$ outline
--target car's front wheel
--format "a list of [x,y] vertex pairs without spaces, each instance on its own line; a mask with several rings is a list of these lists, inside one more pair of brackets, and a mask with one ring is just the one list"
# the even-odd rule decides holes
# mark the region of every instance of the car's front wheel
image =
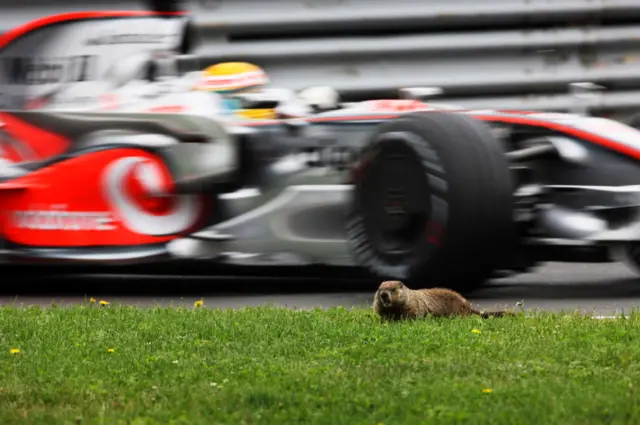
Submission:
[[347,235],[355,260],[379,278],[405,280],[418,287],[444,286],[462,291],[472,290],[484,282],[508,254],[514,235],[512,213],[512,182],[507,160],[500,145],[484,123],[462,114],[443,112],[410,113],[382,125],[371,136],[354,169],[354,190],[348,218]]

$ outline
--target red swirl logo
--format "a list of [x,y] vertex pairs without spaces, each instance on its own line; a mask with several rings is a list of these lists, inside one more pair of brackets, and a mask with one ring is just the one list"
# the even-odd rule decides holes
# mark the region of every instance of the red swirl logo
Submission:
[[156,236],[162,236],[176,234],[184,231],[194,225],[199,218],[201,210],[201,205],[197,195],[177,195],[172,193],[172,181],[168,170],[157,162],[143,157],[127,157],[118,160],[109,165],[105,171],[103,185],[106,197],[112,207],[113,211],[127,228],[137,233]]

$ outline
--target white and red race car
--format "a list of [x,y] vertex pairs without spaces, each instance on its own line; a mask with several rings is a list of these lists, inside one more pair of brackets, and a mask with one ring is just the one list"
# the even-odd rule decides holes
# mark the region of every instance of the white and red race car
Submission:
[[0,211],[2,258],[6,263],[73,263],[96,264],[165,262],[169,259],[189,259],[216,263],[294,265],[314,264],[355,266],[371,272],[372,276],[413,281],[420,286],[444,285],[461,290],[474,289],[496,272],[525,270],[541,261],[613,261],[622,258],[635,268],[640,262],[640,132],[616,121],[579,115],[487,110],[473,111],[411,99],[382,99],[341,105],[332,89],[317,87],[298,93],[274,89],[241,96],[245,107],[231,113],[224,106],[224,95],[188,89],[197,75],[175,71],[188,52],[188,12],[158,10],[138,12],[88,12],[51,16],[12,30],[0,38],[0,94],[5,106],[0,113]]

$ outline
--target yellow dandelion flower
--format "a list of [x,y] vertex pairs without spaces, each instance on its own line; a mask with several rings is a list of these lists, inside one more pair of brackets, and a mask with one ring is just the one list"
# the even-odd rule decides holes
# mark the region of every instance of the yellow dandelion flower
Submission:
[[105,306],[111,304],[108,301],[104,300],[100,300],[99,303],[100,305]]
[[95,304],[96,303],[96,299],[93,297],[91,297],[89,301],[91,304]]
[[16,354],[20,353],[20,349],[16,348],[11,348],[10,350],[10,354]]
[[482,393],[489,394],[487,393],[492,393],[492,389],[490,388],[486,388],[482,390]]
[[199,300],[195,302],[194,303],[194,308],[198,308],[203,306],[204,302],[202,299],[200,300]]
[[108,353],[112,353],[116,350],[113,348],[108,348],[107,351]]
[[472,329],[472,330],[471,332],[476,334],[480,334],[481,332],[480,330],[476,329]]

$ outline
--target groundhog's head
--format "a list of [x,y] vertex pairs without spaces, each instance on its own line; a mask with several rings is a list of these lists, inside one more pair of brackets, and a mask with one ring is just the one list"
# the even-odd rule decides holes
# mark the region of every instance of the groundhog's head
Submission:
[[406,303],[407,299],[406,287],[401,281],[384,281],[379,287],[376,295],[383,307],[388,308],[398,305],[402,305]]

